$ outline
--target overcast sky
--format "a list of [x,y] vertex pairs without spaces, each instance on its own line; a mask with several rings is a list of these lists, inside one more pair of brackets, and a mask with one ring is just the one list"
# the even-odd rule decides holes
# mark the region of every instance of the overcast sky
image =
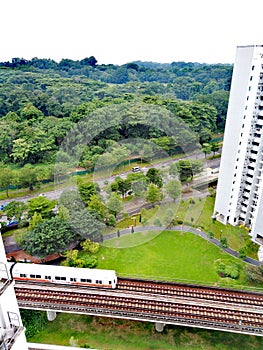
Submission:
[[216,63],[234,63],[236,45],[263,44],[263,0],[257,0],[179,0],[46,0],[0,0],[0,61],[9,60],[13,57],[22,57],[28,59],[35,57],[42,58],[51,58],[58,61],[62,58],[80,59],[94,55],[100,64],[105,63],[121,64],[137,60],[161,62],[171,62],[176,61]]

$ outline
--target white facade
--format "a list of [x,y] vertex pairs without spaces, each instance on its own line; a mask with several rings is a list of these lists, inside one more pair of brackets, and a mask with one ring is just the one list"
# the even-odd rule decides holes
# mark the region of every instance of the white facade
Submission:
[[0,350],[28,350],[28,346],[26,340],[21,320],[18,306],[15,293],[14,288],[9,275],[6,263],[6,259],[5,252],[2,240],[0,237]]
[[225,130],[223,147],[214,212],[217,219],[225,224],[229,223],[233,225],[243,224],[251,229],[251,235],[253,240],[263,244],[263,200],[262,195],[263,189],[262,185],[263,171],[263,140],[262,136],[263,128],[263,46],[243,46],[237,48],[236,59],[233,72],[229,102]]

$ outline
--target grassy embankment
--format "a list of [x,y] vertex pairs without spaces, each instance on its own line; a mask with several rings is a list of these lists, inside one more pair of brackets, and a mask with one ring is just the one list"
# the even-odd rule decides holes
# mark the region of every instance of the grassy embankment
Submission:
[[157,333],[154,329],[154,324],[146,322],[135,322],[108,318],[84,316],[85,315],[59,314],[56,320],[48,324],[45,330],[36,335],[30,341],[34,342],[64,345],[71,345],[74,338],[75,345],[81,346],[88,345],[93,349],[114,350],[242,350],[261,350],[263,347],[263,337],[241,335],[239,334],[216,331],[210,331],[201,329],[166,325],[162,333]]

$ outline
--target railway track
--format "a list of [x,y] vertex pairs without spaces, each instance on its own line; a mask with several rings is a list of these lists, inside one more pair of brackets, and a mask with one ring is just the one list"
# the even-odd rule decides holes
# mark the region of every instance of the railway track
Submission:
[[[238,291],[229,291],[229,296],[227,290],[216,290],[217,300],[212,300],[212,294],[208,293],[209,288],[202,294],[199,287],[180,286],[148,281],[144,284],[142,281],[126,280],[121,279],[116,290],[102,290],[94,288],[84,288],[79,291],[68,287],[56,286],[50,287],[34,285],[30,286],[16,284],[15,289],[17,298],[20,307],[63,311],[115,317],[154,321],[168,323],[201,326],[205,328],[224,329],[252,334],[263,335],[263,315],[262,296],[252,293],[251,298],[244,292],[239,292],[244,296],[240,300]],[[251,304],[254,297],[258,303],[257,307]],[[188,294],[195,289],[195,296]],[[181,291],[184,295],[178,295],[178,287]],[[155,288],[156,284],[160,286]]]
[[246,305],[263,307],[263,294],[252,292],[241,291],[226,289],[206,287],[200,286],[186,285],[174,283],[170,283],[153,281],[138,280],[130,279],[126,279],[118,278],[118,284],[117,289],[122,290],[126,292],[147,293],[156,294],[166,296],[178,296],[184,298],[193,298],[205,300],[216,301],[227,303],[241,304]]

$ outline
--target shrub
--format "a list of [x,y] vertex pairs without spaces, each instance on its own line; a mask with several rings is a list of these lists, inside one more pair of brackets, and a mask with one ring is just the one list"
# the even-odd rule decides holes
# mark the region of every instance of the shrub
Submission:
[[159,218],[155,218],[154,222],[152,223],[156,226],[157,226],[161,227],[162,225],[162,224]]
[[195,200],[191,197],[189,199],[189,203],[191,204],[195,204]]
[[225,274],[226,276],[231,278],[233,279],[237,279],[239,276],[239,269],[237,265],[233,264],[229,265],[227,265],[225,269]]
[[25,327],[26,331],[25,333],[28,340],[38,333],[43,330],[48,322],[45,312],[33,310],[27,310],[21,309],[20,312],[23,324]]
[[147,225],[148,221],[148,219],[144,217],[143,217],[141,221],[143,226]]
[[214,238],[214,233],[211,231],[210,230],[207,234],[210,239]]
[[228,244],[227,239],[226,237],[222,237],[220,240],[220,246],[223,250],[224,249],[228,248]]
[[114,215],[112,214],[110,214],[107,220],[107,225],[110,226],[115,227],[116,223],[116,219]]
[[238,257],[238,258],[243,259],[247,256],[246,255],[245,248],[240,248],[238,252],[239,252]]
[[263,283],[263,277],[262,270],[260,267],[251,265],[247,265],[244,267],[244,271],[247,281],[250,282],[259,283]]
[[233,263],[225,263],[221,261],[221,259],[215,263],[217,263],[217,268],[216,270],[220,277],[228,277],[233,279],[237,279],[239,277],[240,265]]

